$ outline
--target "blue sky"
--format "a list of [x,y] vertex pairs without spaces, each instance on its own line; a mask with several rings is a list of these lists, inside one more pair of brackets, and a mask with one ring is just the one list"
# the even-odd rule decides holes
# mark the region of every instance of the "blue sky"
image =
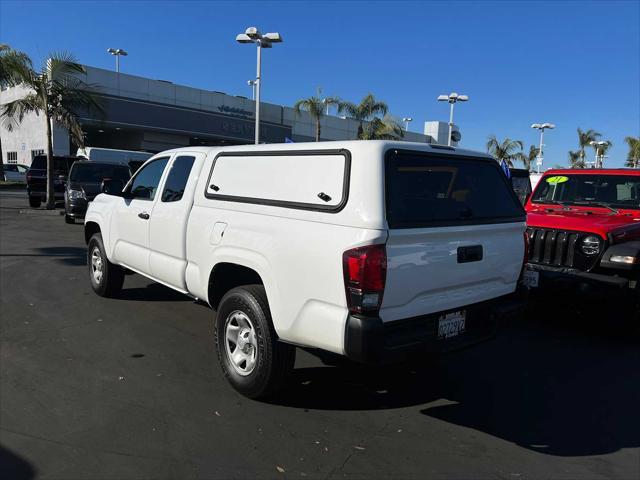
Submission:
[[470,95],[470,101],[457,107],[455,120],[463,132],[462,146],[483,150],[488,134],[519,139],[528,147],[538,142],[538,135],[529,125],[535,122],[554,122],[558,127],[545,136],[545,165],[567,164],[567,150],[577,148],[576,127],[596,129],[614,143],[607,166],[622,166],[627,150],[623,137],[640,135],[640,1],[546,1],[402,2],[398,1],[306,2],[74,1],[0,1],[0,41],[30,54],[39,63],[49,51],[69,50],[84,64],[114,69],[114,59],[104,51],[109,47],[122,47],[131,54],[122,60],[121,71],[191,86],[250,96],[246,81],[255,75],[255,48],[235,43],[234,36],[252,24],[264,31],[279,31],[286,42],[265,52],[263,66],[263,100],[288,106],[301,97],[313,95],[320,85],[325,93],[356,101],[369,92],[386,101],[395,115],[413,117],[412,129],[421,131],[424,120],[448,120],[448,105],[436,102],[437,95],[454,91]]

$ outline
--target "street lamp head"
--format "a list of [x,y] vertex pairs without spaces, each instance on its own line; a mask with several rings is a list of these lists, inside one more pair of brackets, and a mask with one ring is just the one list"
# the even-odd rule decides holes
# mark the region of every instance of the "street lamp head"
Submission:
[[464,102],[469,100],[469,97],[466,95],[460,95],[457,97],[457,101],[461,101]]
[[279,43],[283,42],[282,36],[277,32],[273,32],[271,33],[267,33],[263,35],[263,39],[265,39],[273,43]]
[[108,53],[112,54],[116,54],[116,49],[112,48],[108,48],[107,51]]
[[252,43],[253,41],[251,37],[249,35],[245,34],[238,34],[236,37],[236,41],[239,43]]
[[555,124],[548,123],[544,123],[543,125],[542,123],[542,128],[554,129],[555,128]]
[[245,31],[245,33],[248,37],[252,39],[256,39],[261,37],[261,35],[259,31],[256,27],[248,27]]
[[531,128],[538,129],[542,128],[542,125],[538,123],[535,123],[531,125]]
[[401,120],[404,122],[411,122],[413,119],[410,117],[405,117]]
[[108,47],[107,52],[113,55],[120,56],[127,56],[128,54],[125,50],[118,48],[119,49],[109,48]]
[[439,95],[437,99],[439,101],[447,101],[449,100],[449,96],[447,95]]

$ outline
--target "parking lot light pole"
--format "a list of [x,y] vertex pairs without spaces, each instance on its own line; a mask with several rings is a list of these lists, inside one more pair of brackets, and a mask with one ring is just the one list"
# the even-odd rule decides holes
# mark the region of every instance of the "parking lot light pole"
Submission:
[[453,92],[448,95],[439,95],[437,99],[439,101],[447,101],[450,105],[450,113],[448,133],[448,141],[447,145],[451,146],[452,141],[453,123],[454,110],[454,106],[458,101],[463,102],[468,101],[469,97],[466,95],[460,95],[455,92]]
[[283,41],[281,35],[277,32],[261,34],[256,27],[248,27],[245,32],[236,36],[237,43],[255,43],[257,46],[257,57],[256,78],[253,82],[255,87],[255,108],[256,112],[255,123],[255,144],[259,144],[260,136],[260,104],[261,82],[261,52],[263,48],[271,48],[273,43],[280,43]]
[[116,49],[112,48],[108,48],[107,51],[110,54],[115,56],[116,58],[116,72],[119,73],[119,60],[120,56],[127,56],[128,54],[124,49],[120,49],[120,48]]
[[590,144],[594,147],[595,151],[595,159],[594,168],[602,168],[603,161],[604,157],[604,154],[600,155],[599,156],[599,151],[601,147],[608,145],[608,141],[591,141]]
[[401,120],[404,122],[405,122],[405,131],[408,131],[409,125],[409,124],[413,119],[410,117],[405,117]]
[[540,141],[539,150],[536,162],[537,173],[540,173],[540,169],[543,164],[543,150],[544,142],[543,144],[544,132],[545,129],[554,129],[556,124],[546,123],[538,124],[540,123],[535,123],[531,125],[531,128],[538,129],[540,132]]

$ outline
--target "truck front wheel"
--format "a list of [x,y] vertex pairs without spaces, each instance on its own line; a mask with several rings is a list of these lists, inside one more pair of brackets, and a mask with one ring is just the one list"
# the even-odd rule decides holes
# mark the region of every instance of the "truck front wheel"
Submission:
[[271,323],[271,315],[263,285],[248,285],[235,288],[226,293],[219,304],[214,332],[219,362],[226,378],[237,391],[250,398],[259,398],[268,396],[280,388],[293,368],[295,361],[295,347],[279,341]]
[[122,287],[124,280],[124,269],[121,267],[110,262],[106,255],[102,238],[100,233],[95,233],[88,242],[88,256],[87,260],[90,280],[93,290],[99,295],[105,297],[112,297],[118,294]]

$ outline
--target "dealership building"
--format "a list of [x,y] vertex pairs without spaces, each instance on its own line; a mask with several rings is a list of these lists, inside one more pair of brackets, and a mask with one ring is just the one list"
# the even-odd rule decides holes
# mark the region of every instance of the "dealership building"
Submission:
[[[254,143],[255,102],[245,97],[177,85],[167,81],[150,79],[87,66],[85,82],[94,86],[103,107],[103,112],[92,111],[80,112],[80,118],[87,146],[156,152],[172,148],[187,146],[249,144]],[[298,114],[290,107],[261,102],[261,141],[267,143],[302,142],[315,141],[315,120],[306,112]],[[46,127],[43,115],[30,114],[10,132],[6,127],[6,119],[1,119],[0,136],[3,163],[30,164],[34,156],[46,151]],[[321,118],[321,140],[348,140],[356,138],[359,122],[350,118],[328,115]],[[407,131],[403,137],[407,141],[434,143],[446,143],[448,123],[435,121],[424,123],[424,134]],[[76,153],[67,130],[54,123],[53,130],[54,155],[67,155]],[[0,90],[0,105],[9,102],[25,94],[26,90],[19,86]]]

